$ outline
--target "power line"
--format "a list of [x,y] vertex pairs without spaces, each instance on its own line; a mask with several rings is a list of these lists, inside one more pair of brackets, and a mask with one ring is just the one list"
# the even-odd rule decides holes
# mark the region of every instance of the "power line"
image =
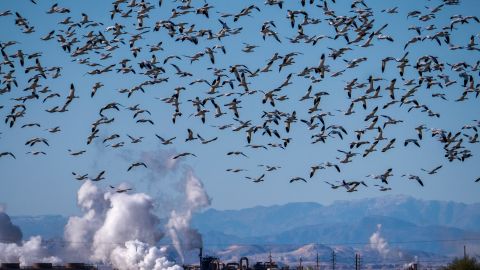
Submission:
[[[313,244],[327,246],[344,246],[365,245],[369,245],[371,242],[312,242],[296,243],[292,242],[288,243],[283,242],[277,243],[227,243],[205,244],[202,246],[207,247],[218,247],[235,245],[238,246],[245,246],[258,245],[267,247],[270,246],[286,246],[290,245],[292,246]],[[480,242],[480,238],[465,238],[461,239],[442,239],[420,240],[396,241],[388,241],[388,245],[416,244],[417,243],[434,243],[441,242],[445,243],[452,242],[452,243],[459,242]],[[52,243],[61,243],[82,244],[82,243],[89,244],[93,241],[71,241],[63,239],[53,238],[55,239],[42,239],[43,242]],[[98,241],[94,243],[103,244],[124,244],[125,242]],[[11,242],[14,239],[10,238],[0,238],[0,241],[6,242],[7,241]],[[166,243],[162,243],[161,246],[170,246],[173,244]]]

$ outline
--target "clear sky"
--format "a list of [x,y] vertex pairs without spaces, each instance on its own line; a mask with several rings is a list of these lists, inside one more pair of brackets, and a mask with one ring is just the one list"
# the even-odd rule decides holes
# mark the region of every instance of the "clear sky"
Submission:
[[[0,123],[0,152],[12,152],[17,157],[0,156],[0,201],[11,215],[36,214],[56,214],[69,215],[77,212],[76,193],[81,183],[72,176],[74,172],[94,177],[104,169],[106,178],[98,183],[106,187],[124,182],[135,189],[157,197],[160,205],[167,202],[183,169],[189,167],[202,180],[215,208],[228,209],[302,201],[312,201],[327,204],[333,201],[397,194],[404,194],[425,199],[451,200],[469,203],[480,201],[480,183],[475,181],[480,175],[479,143],[468,143],[468,137],[476,133],[471,129],[460,130],[465,125],[474,125],[480,114],[478,99],[471,92],[466,101],[456,102],[464,90],[463,81],[449,65],[464,62],[474,66],[479,59],[479,50],[451,50],[441,37],[441,47],[436,41],[427,39],[411,44],[404,51],[404,44],[418,34],[408,28],[415,25],[422,27],[422,36],[433,35],[449,24],[455,14],[479,16],[480,4],[476,1],[462,1],[460,5],[442,7],[431,20],[423,22],[417,17],[407,17],[407,13],[416,9],[426,15],[443,1],[365,1],[374,15],[373,27],[368,34],[387,24],[382,33],[393,38],[394,42],[373,38],[371,47],[359,47],[368,39],[350,45],[341,36],[336,40],[325,38],[315,44],[292,43],[287,39],[297,35],[297,29],[290,26],[286,10],[306,10],[310,18],[320,19],[321,23],[304,25],[304,33],[309,36],[318,35],[335,36],[335,32],[323,10],[315,5],[300,6],[300,1],[285,1],[283,9],[266,5],[261,1],[207,1],[210,6],[209,17],[191,13],[171,19],[175,24],[186,22],[186,29],[195,24],[195,30],[210,29],[215,33],[222,29],[221,19],[232,29],[241,28],[240,34],[209,40],[204,35],[197,46],[188,41],[175,41],[179,33],[170,39],[166,28],[154,33],[155,21],[170,20],[171,10],[181,2],[164,1],[160,8],[156,0],[143,25],[150,27],[134,45],[142,49],[136,59],[129,50],[128,41],[136,33],[136,11],[132,12],[133,18],[109,17],[113,6],[109,1],[58,1],[59,7],[67,8],[72,12],[61,14],[45,14],[55,1],[22,1],[0,1],[0,13],[11,9],[12,15],[0,17],[0,41],[4,44],[11,40],[19,42],[4,49],[16,67],[1,64],[2,88],[6,86],[5,77],[12,69],[19,85],[0,95],[0,114],[4,120],[18,101],[12,99],[27,95],[28,80],[36,71],[25,73],[24,68],[35,64],[34,60],[26,58],[24,67],[12,56],[20,49],[26,54],[41,52],[40,62],[44,68],[61,67],[61,77],[40,79],[38,91],[46,86],[53,91],[25,103],[27,113],[10,128],[6,122]],[[195,114],[195,108],[188,99],[209,97],[207,83],[190,84],[193,80],[204,79],[211,82],[216,78],[210,68],[225,68],[223,80],[233,79],[235,89],[231,90],[228,85],[218,89],[219,93],[244,92],[228,68],[236,64],[246,65],[251,72],[266,65],[273,54],[278,52],[281,57],[295,51],[294,63],[277,72],[281,59],[272,64],[272,71],[246,78],[250,89],[260,91],[252,95],[216,97],[215,101],[227,115],[214,118],[215,109],[210,102],[206,102],[207,115],[205,124]],[[105,61],[99,59],[101,53],[108,53],[104,47],[75,57],[63,51],[56,36],[69,27],[59,23],[69,16],[74,23],[82,20],[81,12],[88,14],[88,19],[104,24],[87,28],[75,27],[74,37],[81,42],[73,45],[72,51],[85,43],[89,30],[96,34],[101,31],[110,42],[114,36],[105,30],[116,23],[124,25],[126,34],[118,36],[124,39]],[[283,142],[258,130],[253,136],[252,144],[267,146],[267,150],[247,147],[245,128],[237,133],[230,128],[219,130],[217,126],[233,124],[233,128],[239,125],[232,112],[224,106],[234,98],[241,100],[238,118],[254,125],[263,125],[263,111],[296,112],[298,119],[286,133],[283,118],[279,126],[268,124],[291,141],[285,149],[271,147],[267,144]],[[317,171],[314,177],[309,178],[310,166],[329,161],[339,164],[344,155],[336,150],[349,151],[349,143],[356,140],[354,131],[370,125],[363,120],[377,105],[378,125],[383,126],[387,115],[403,122],[385,127],[383,136],[389,139],[379,142],[376,151],[363,158],[366,145],[352,151],[361,153],[346,164],[340,164],[341,173],[332,168]],[[413,87],[403,85],[409,78],[418,83],[419,73],[413,68],[418,58],[424,55],[434,55],[444,66],[444,70],[426,73],[442,83],[443,89],[436,85],[427,90],[425,82],[412,97],[441,117],[432,117],[418,109],[408,110],[412,104],[394,104],[386,109],[381,107],[391,100],[387,88],[391,80],[397,78],[396,100]],[[342,125],[349,133],[341,139],[334,134],[325,143],[312,144],[311,136],[321,132],[321,127],[311,131],[300,119],[308,119],[313,100],[299,101],[311,84],[314,92],[326,91],[330,94],[322,97],[319,108],[334,115],[325,117],[326,125]],[[152,58],[148,46],[161,42],[163,51],[153,52],[166,72],[158,77],[169,77],[168,82],[144,86],[145,93],[137,91],[129,98],[117,90],[133,87],[149,79],[137,63]],[[462,131],[463,146],[474,155],[463,162],[456,160],[450,162],[444,156],[443,144],[431,135],[431,128],[440,128],[448,132]],[[353,100],[366,93],[369,75],[385,80],[375,82],[375,87],[380,86],[382,98],[368,101],[366,111],[357,102],[352,115],[343,115],[351,103],[344,86],[357,77],[357,83],[366,83],[366,87],[353,90]],[[452,44],[466,47],[474,34],[476,44],[480,43],[478,23],[471,19],[468,24],[457,24],[449,37]],[[108,110],[104,115],[115,118],[114,123],[100,126],[98,136],[90,145],[86,144],[92,125],[99,117],[99,109],[111,102],[121,103],[120,111]],[[331,69],[320,82],[313,84],[310,79],[298,76],[304,68],[318,66],[322,54],[327,55],[325,63]],[[285,101],[276,100],[275,107],[262,103],[263,93],[278,87],[292,72],[291,84],[282,88],[277,97],[288,95]],[[173,95],[175,87],[186,87],[179,97],[181,114],[175,125],[170,121],[174,108],[160,100]],[[357,192],[346,193],[344,188],[333,190],[324,181],[334,183],[343,179],[365,181],[369,188],[359,187]],[[388,57],[400,58],[408,51],[409,64],[402,79],[393,61],[388,62],[385,72],[381,72],[381,59]],[[381,183],[365,176],[384,173],[388,168],[393,168],[388,192],[381,192],[373,185]],[[188,57],[216,45],[224,45],[227,54],[215,49],[215,65],[210,62],[207,55],[191,63]],[[77,96],[64,113],[46,113],[46,109],[63,105],[73,82]],[[115,64],[113,71],[98,75],[85,74],[96,68],[79,64],[78,58],[106,66]],[[327,2],[338,16],[353,16],[349,1]],[[137,123],[128,107],[136,104],[152,113],[142,115],[155,123]],[[279,34],[280,44],[271,36],[263,40],[260,32],[263,22],[272,20],[275,24],[271,29]],[[412,144],[403,147],[405,139],[418,138],[414,128],[422,124],[426,126],[420,148]],[[206,139],[218,137],[216,141],[204,145],[198,140],[186,142],[188,127]],[[222,14],[236,14],[254,2],[259,8],[233,22],[233,17],[222,18]],[[22,33],[22,28],[15,25],[16,11],[36,30],[30,34]],[[366,56],[366,61],[336,77],[330,75],[347,67],[348,61]],[[172,170],[163,163],[182,151],[198,155],[180,158]],[[127,59],[137,73],[116,73],[120,60]],[[331,48],[348,47],[352,49],[335,60],[328,56]],[[31,147],[24,144],[34,137],[47,138],[49,146],[39,143]],[[439,74],[448,74],[456,83],[446,88]],[[176,137],[172,145],[161,145],[155,134],[167,138]],[[170,62],[193,75],[189,77],[179,77]],[[384,153],[379,151],[394,137],[396,147]],[[402,174],[418,175],[426,186],[407,179]],[[105,85],[91,98],[91,88],[98,81]],[[143,161],[149,168],[137,167],[127,171],[131,163]],[[259,164],[281,166],[278,170],[267,172]],[[250,53],[243,52],[244,43],[259,46]],[[362,139],[372,143],[377,131],[370,131]],[[475,83],[479,82],[479,72],[467,68]],[[169,55],[181,56],[181,60],[172,60],[164,66],[163,61]],[[71,156],[67,149],[87,151],[82,156]],[[144,137],[141,143],[132,144],[126,134],[135,137]],[[265,174],[263,183],[254,183],[245,176],[255,178]],[[104,138],[116,133],[121,137],[103,144]],[[54,29],[54,39],[46,41],[40,39]],[[225,155],[231,151],[241,151],[249,157]],[[420,169],[430,170],[442,165],[437,174],[430,175]],[[398,7],[398,13],[389,14],[381,10]],[[191,1],[195,9],[204,5],[205,1]],[[432,97],[432,93],[444,93],[447,100]],[[51,133],[45,130],[59,125],[61,132]],[[238,173],[226,172],[229,167],[247,170]],[[61,95],[42,102],[47,95],[56,92]],[[289,183],[290,179],[298,176],[308,180]],[[124,141],[124,147],[114,148],[107,146]],[[47,155],[30,155],[28,151],[43,151]],[[21,127],[30,123],[39,123],[41,127]],[[354,39],[355,31],[349,30],[350,41]],[[303,15],[297,15],[296,25],[302,21]],[[129,8],[123,3],[120,7],[125,13]]]

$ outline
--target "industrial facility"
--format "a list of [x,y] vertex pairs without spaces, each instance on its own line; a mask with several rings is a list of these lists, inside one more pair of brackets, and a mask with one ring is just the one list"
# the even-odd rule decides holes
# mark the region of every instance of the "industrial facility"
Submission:
[[12,270],[17,269],[28,270],[33,269],[37,270],[42,269],[50,269],[61,270],[65,269],[72,270],[96,270],[98,269],[94,265],[82,263],[67,263],[64,265],[54,265],[50,263],[35,263],[30,266],[20,266],[20,263],[1,263],[0,265],[0,269],[3,270]]
[[279,267],[276,262],[273,261],[271,256],[269,256],[269,260],[264,262],[256,262],[251,267],[248,257],[241,257],[238,262],[231,262],[225,263],[221,261],[218,257],[208,256],[203,256],[203,250],[204,249],[200,248],[199,255],[199,265],[183,265],[184,270],[273,270],[278,269],[287,270],[290,268],[287,266]]
[[[328,269],[334,270],[338,268],[341,269],[353,269],[358,270],[362,269],[360,255],[356,254],[354,268],[351,266],[346,268],[336,264],[335,257],[335,253],[332,253],[332,258],[331,265],[319,265],[318,255],[316,264],[312,265],[302,265],[302,258],[299,258],[299,263],[295,266],[280,264],[272,260],[272,255],[268,256],[267,261],[258,261],[251,264],[251,263],[248,257],[241,257],[238,261],[224,262],[218,257],[212,256],[204,256],[202,247],[199,250],[199,264],[188,264],[182,265],[184,270],[291,270],[313,270]],[[93,264],[77,263],[67,263],[63,265],[54,265],[51,263],[34,263],[29,266],[21,266],[20,263],[0,263],[0,270],[13,270],[15,269],[30,270],[54,269],[59,270],[88,270],[111,269],[110,266],[103,265],[103,268]],[[412,270],[418,270],[418,263],[412,263],[401,267],[389,265],[395,269]],[[385,265],[370,265],[370,269],[381,269]]]

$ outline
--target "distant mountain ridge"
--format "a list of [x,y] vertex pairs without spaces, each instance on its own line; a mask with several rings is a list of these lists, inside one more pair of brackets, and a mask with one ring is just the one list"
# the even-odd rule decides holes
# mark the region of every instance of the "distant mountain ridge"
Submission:
[[[335,202],[329,205],[323,205],[316,203],[289,203],[284,205],[262,206],[238,210],[223,210],[209,209],[193,216],[192,223],[203,235],[204,246],[213,253],[219,254],[224,259],[234,259],[245,255],[259,258],[271,251],[288,261],[300,256],[307,260],[312,258],[312,246],[321,251],[324,257],[334,248],[340,252],[339,257],[347,259],[358,249],[367,254],[375,254],[369,248],[369,242],[378,225],[381,224],[380,234],[390,251],[396,250],[388,256],[397,257],[401,254],[412,257],[422,253],[425,258],[457,255],[461,253],[466,242],[471,249],[480,250],[480,203],[470,204],[440,201],[425,201],[406,196],[387,196],[376,198]],[[24,238],[39,234],[46,238],[63,238],[63,229],[69,218],[57,215],[32,217],[26,216],[12,216],[12,223],[18,225],[22,230]]]
[[443,226],[475,231],[480,230],[480,203],[470,204],[441,201],[425,201],[406,196],[388,196],[384,197],[346,201],[338,201],[326,206],[316,203],[293,203],[277,206],[261,206],[239,210],[220,210],[210,209],[196,215],[193,220],[194,225],[204,231],[214,230],[243,237],[267,235],[282,232],[296,227],[326,223],[326,224],[352,222],[357,222],[366,216],[380,216],[391,217],[419,225]]

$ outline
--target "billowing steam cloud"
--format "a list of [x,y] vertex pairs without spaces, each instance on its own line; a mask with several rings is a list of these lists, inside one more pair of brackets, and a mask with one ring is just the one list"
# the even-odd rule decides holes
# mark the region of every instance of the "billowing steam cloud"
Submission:
[[178,270],[182,269],[179,265],[174,265],[170,262],[164,257],[166,250],[165,248],[158,248],[154,246],[150,246],[137,240],[133,241],[127,241],[123,247],[117,247],[112,251],[111,256],[111,260],[113,265],[121,265],[125,269],[141,269],[164,270]]
[[[190,226],[192,215],[197,211],[209,206],[211,201],[204,189],[200,180],[194,176],[193,170],[179,160],[172,158],[177,154],[173,149],[167,150],[161,148],[151,151],[144,151],[139,153],[139,158],[132,158],[136,153],[125,153],[122,157],[129,163],[139,159],[144,161],[148,166],[148,171],[146,179],[148,179],[149,189],[155,196],[155,202],[161,206],[155,210],[162,218],[169,219],[165,227],[167,234],[176,250],[181,261],[185,261],[184,252],[203,246],[201,234]],[[160,185],[162,189],[157,189]]]
[[18,226],[12,224],[9,216],[4,211],[3,206],[0,212],[0,263],[5,262],[17,262],[23,265],[27,265],[33,262],[45,262],[58,263],[62,261],[58,258],[53,256],[49,256],[47,248],[42,243],[42,238],[38,236],[31,238],[27,241],[22,242],[22,233]]
[[[193,171],[170,157],[175,153],[162,151],[142,152],[143,159],[149,162],[147,179],[152,180],[147,184],[158,189],[148,189],[159,197],[154,199],[145,193],[117,192],[113,189],[106,191],[90,180],[85,181],[77,192],[78,204],[82,211],[83,215],[70,217],[64,231],[65,246],[56,250],[46,247],[39,236],[23,242],[21,230],[11,222],[9,217],[0,205],[0,240],[0,262],[20,262],[23,266],[38,262],[46,262],[57,263],[73,261],[97,263],[101,262],[121,270],[140,270],[147,269],[180,270],[180,267],[167,259],[167,248],[155,246],[165,234],[159,216],[164,217],[166,233],[171,239],[181,260],[185,260],[182,252],[203,246],[201,234],[190,226],[193,213],[210,205],[210,199],[206,193],[200,180],[194,176]],[[180,167],[183,174],[178,179],[174,178]],[[165,180],[166,175],[172,172],[176,174]],[[48,254],[59,254],[56,258]]]
[[158,230],[159,220],[153,213],[153,201],[148,195],[141,193],[132,194],[111,192],[103,192],[90,181],[86,181],[78,191],[78,202],[84,212],[83,217],[71,217],[65,228],[65,238],[69,244],[68,249],[74,258],[96,262],[100,261],[107,264],[112,264],[115,268],[122,269],[175,269],[179,268],[165,258],[165,249],[160,249],[154,246],[162,235]]
[[95,185],[90,181],[86,181],[80,188],[77,193],[78,203],[84,213],[85,214],[81,217],[74,216],[69,218],[67,225],[65,226],[64,237],[68,244],[67,249],[69,251],[67,255],[71,261],[80,261],[91,256],[91,245],[95,232],[102,226],[108,207],[108,202],[104,197],[104,193]]
[[385,258],[388,254],[390,251],[388,243],[381,235],[381,229],[382,225],[381,224],[377,224],[377,230],[369,237],[370,248],[377,251],[377,252]]
[[34,262],[40,262],[59,263],[62,261],[57,257],[48,255],[48,251],[46,247],[42,243],[42,238],[39,236],[35,236],[24,242],[20,244],[12,243],[0,243],[0,262],[17,262],[23,265],[30,265]]
[[110,203],[110,207],[106,214],[104,222],[101,228],[94,235],[93,249],[94,253],[92,258],[95,260],[108,261],[114,249],[120,244],[122,245],[130,240],[135,240],[140,241],[149,245],[154,245],[161,238],[161,234],[156,230],[159,222],[158,218],[152,213],[153,205],[149,196],[142,193],[133,194],[119,193],[113,194],[107,193],[106,198]]
[[184,250],[190,250],[194,248],[202,247],[202,238],[200,233],[196,230],[190,227],[190,221],[194,212],[210,205],[211,200],[206,193],[201,182],[194,176],[192,171],[188,170],[185,178],[184,187],[186,198],[185,202],[182,208],[178,210],[172,210],[167,225],[167,229],[175,248],[177,251],[182,261],[184,261],[184,256],[183,254]]

